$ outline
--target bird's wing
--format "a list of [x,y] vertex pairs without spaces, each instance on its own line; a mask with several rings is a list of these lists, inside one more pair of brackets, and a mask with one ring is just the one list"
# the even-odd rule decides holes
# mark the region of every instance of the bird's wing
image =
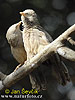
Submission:
[[66,66],[62,60],[61,58],[60,60],[60,56],[58,54],[54,54],[51,58],[50,60],[53,66],[54,74],[54,75],[60,84],[64,85],[68,84],[66,83],[70,81],[70,78],[67,67]]
[[[53,63],[51,64],[55,67],[53,67],[55,71],[57,76],[56,76],[59,81],[62,85],[65,85],[69,80],[70,82],[70,79],[67,67],[66,66],[62,60],[63,59],[59,59],[61,58],[58,54],[55,54],[51,57],[50,61]],[[42,31],[39,30],[38,33],[40,40],[41,45],[42,44],[45,43],[45,44],[53,41],[50,35],[45,31],[44,30]],[[40,51],[40,50],[39,49],[39,51]]]
[[48,39],[48,43],[49,41],[51,43],[53,40],[50,34],[44,30],[43,32],[45,33],[46,37]]
[[47,45],[54,40],[52,38],[44,29],[40,28],[41,29],[37,28],[35,29],[33,29],[32,33],[33,31],[34,35],[36,35],[36,40],[38,40],[39,44],[39,45],[43,45],[43,46]]

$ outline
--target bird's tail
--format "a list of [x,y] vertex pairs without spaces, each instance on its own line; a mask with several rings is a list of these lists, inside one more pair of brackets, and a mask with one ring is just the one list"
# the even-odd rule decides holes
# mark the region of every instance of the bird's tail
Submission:
[[[55,76],[60,84],[64,85],[68,84],[66,83],[70,81],[70,78],[67,67],[66,66],[60,58],[59,55],[55,54],[53,56],[52,54],[50,61],[49,60],[49,65],[48,66],[50,66],[51,65],[52,67],[51,68],[53,67],[54,73]],[[38,90],[39,91],[48,89],[47,88],[47,84],[46,77],[44,75],[43,71],[40,67],[43,67],[41,66],[39,67],[32,72],[29,74],[31,85],[32,83],[32,88]],[[52,63],[52,65],[51,64]]]
[[34,71],[29,74],[30,81],[32,85],[32,88],[38,90],[38,91],[45,90],[48,88],[46,87],[47,85],[46,79],[44,75],[43,74],[42,69],[41,71],[39,66],[38,68],[34,70]]
[[53,68],[55,72],[55,75],[60,84],[64,85],[68,84],[66,83],[70,81],[70,78],[67,67],[66,66],[63,62],[63,60],[62,62],[59,56],[60,55],[55,54],[57,55],[53,55],[52,58],[51,57],[54,67]]

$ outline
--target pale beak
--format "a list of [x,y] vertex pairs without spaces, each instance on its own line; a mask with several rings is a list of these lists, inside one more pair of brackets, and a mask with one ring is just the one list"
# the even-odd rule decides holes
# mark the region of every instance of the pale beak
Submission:
[[18,26],[20,26],[22,22],[21,20],[18,24]]
[[17,25],[16,28],[19,28],[22,22],[21,20]]
[[26,14],[22,12],[20,12],[21,15],[26,16]]

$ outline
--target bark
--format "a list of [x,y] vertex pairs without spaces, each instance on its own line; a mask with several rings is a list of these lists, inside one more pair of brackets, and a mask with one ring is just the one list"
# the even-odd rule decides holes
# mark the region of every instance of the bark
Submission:
[[49,58],[52,54],[57,53],[67,59],[72,60],[70,61],[75,61],[75,51],[70,49],[70,48],[65,47],[63,43],[63,41],[67,40],[68,41],[73,45],[75,45],[75,41],[70,38],[70,36],[72,33],[72,31],[74,35],[75,34],[74,30],[75,32],[75,25],[72,26],[63,33],[56,39],[51,43],[44,48],[40,53],[34,56],[31,60],[26,62],[18,69],[17,70],[17,71],[10,73],[12,74],[6,75],[1,72],[0,73],[0,80],[1,78],[0,83],[0,91],[1,91],[6,88],[10,87],[14,84],[19,80],[26,76],[27,75],[40,65],[40,64]]

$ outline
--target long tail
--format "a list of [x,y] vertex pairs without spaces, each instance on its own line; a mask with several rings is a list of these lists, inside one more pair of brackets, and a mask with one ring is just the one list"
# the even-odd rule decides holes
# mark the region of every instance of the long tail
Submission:
[[58,80],[60,84],[64,85],[68,84],[66,83],[70,81],[70,78],[67,67],[66,66],[63,62],[62,60],[61,62],[60,56],[57,54],[53,55],[51,58],[51,62],[52,62],[54,67],[53,67],[55,71],[56,75],[55,73],[57,80]]
[[[50,63],[49,64],[53,67],[54,73],[55,71],[55,76],[59,82],[60,84],[64,85],[68,84],[66,83],[70,81],[70,78],[67,67],[66,66],[60,58],[61,57],[57,54],[55,54],[51,56]],[[39,67],[29,74],[31,85],[32,83],[32,88],[38,90],[39,91],[48,89],[47,88],[47,84],[46,77],[44,75],[43,71],[41,70],[41,66]],[[52,62],[52,65],[51,64]]]
[[44,75],[42,74],[44,74],[41,69],[40,67],[42,66],[39,67],[29,74],[30,81],[32,85],[32,88],[38,90],[39,91],[48,89],[47,88],[47,86],[46,88],[47,84],[46,79]]

